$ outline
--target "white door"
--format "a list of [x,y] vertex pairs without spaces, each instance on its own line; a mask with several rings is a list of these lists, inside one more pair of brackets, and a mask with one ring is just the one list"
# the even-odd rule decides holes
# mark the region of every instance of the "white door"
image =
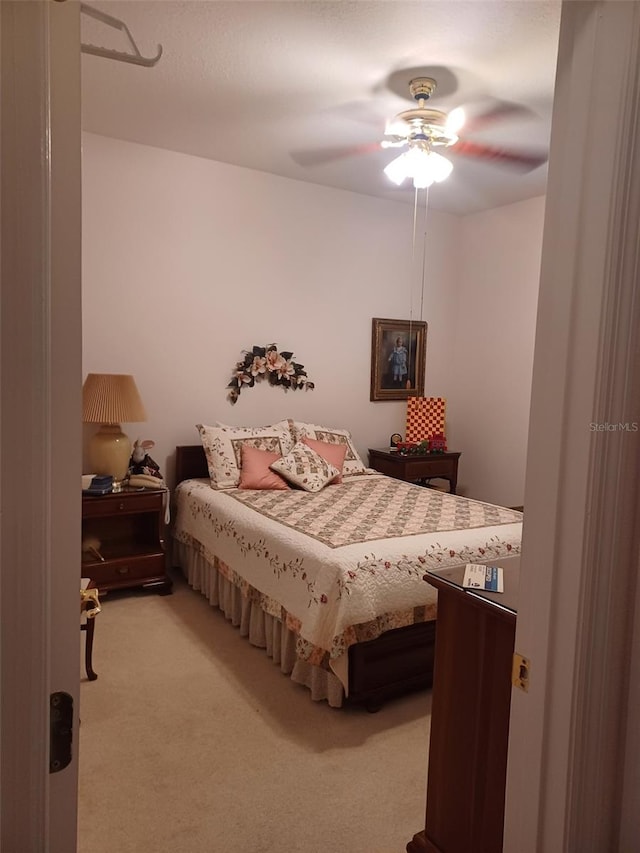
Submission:
[[[1,397],[0,432],[0,651],[0,748],[1,752],[0,847],[3,851],[70,853],[76,850],[80,635],[79,628],[81,423],[80,108],[79,4],[4,0],[0,3],[1,69],[1,175],[0,382]],[[49,774],[49,697],[55,690],[69,694],[74,702],[72,763],[56,774]]]
[[637,486],[640,461],[640,360],[637,353],[640,315],[640,3],[566,0],[563,4],[554,105],[530,420],[516,650],[531,659],[529,692],[512,691],[504,853],[636,853],[640,848],[640,739],[638,735],[640,611],[637,600],[640,494]]

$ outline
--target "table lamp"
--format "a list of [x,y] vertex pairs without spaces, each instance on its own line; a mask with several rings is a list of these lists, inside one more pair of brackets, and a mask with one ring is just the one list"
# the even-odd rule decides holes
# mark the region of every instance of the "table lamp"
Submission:
[[127,474],[132,449],[131,442],[121,429],[121,422],[130,423],[146,421],[146,413],[133,377],[129,375],[117,374],[100,374],[88,373],[83,386],[83,423],[92,423],[101,425],[97,433],[92,436],[89,445],[89,458],[91,469],[95,474],[110,475],[114,477],[114,487],[117,488]]

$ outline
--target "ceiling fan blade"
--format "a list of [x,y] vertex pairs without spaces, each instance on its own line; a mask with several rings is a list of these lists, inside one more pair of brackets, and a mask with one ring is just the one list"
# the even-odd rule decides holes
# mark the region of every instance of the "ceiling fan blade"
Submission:
[[396,117],[393,119],[389,120],[385,123],[384,132],[384,136],[391,136],[400,138],[404,138],[408,137],[411,131],[411,125],[402,119]]
[[520,104],[504,101],[496,101],[482,111],[474,115],[471,111],[464,124],[464,133],[471,133],[481,130],[497,121],[513,118],[532,118],[536,115],[531,109]]
[[364,154],[381,149],[380,142],[366,143],[348,146],[327,147],[322,149],[306,150],[290,152],[290,155],[295,162],[304,167],[320,165],[345,158]]
[[519,152],[495,146],[460,140],[448,149],[453,153],[512,167],[525,172],[531,171],[545,163],[549,157],[546,152],[539,151]]

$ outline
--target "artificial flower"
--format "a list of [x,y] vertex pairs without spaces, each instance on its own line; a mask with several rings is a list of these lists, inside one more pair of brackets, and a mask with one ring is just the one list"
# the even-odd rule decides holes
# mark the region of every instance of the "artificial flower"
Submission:
[[251,374],[255,377],[259,377],[257,376],[266,372],[267,366],[267,358],[259,356],[254,356],[250,369]]
[[268,370],[273,371],[279,371],[282,366],[285,362],[285,360],[280,353],[277,352],[277,350],[268,350],[266,356],[266,363]]

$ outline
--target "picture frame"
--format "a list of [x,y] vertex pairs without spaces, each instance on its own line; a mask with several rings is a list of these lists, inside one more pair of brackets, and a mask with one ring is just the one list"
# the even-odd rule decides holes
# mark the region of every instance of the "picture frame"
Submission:
[[370,401],[405,400],[413,396],[424,396],[427,326],[425,321],[372,318],[371,382]]

